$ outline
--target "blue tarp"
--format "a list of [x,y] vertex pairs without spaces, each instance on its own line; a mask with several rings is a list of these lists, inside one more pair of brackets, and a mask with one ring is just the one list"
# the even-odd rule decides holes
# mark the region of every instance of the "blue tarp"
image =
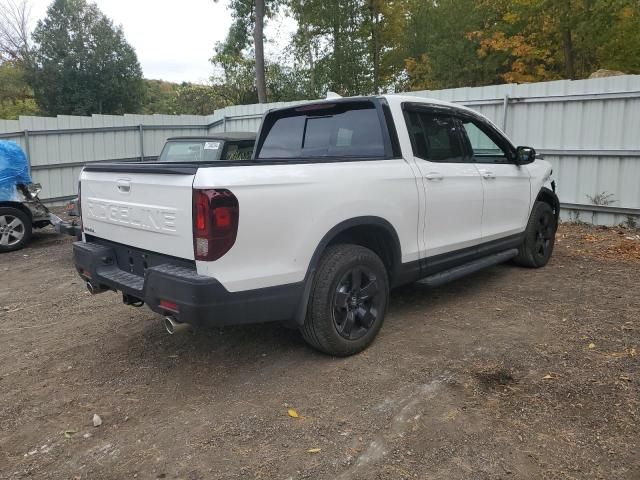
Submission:
[[0,201],[14,201],[18,200],[16,186],[18,184],[31,184],[31,179],[29,169],[28,161],[24,152],[20,146],[14,142],[0,140]]

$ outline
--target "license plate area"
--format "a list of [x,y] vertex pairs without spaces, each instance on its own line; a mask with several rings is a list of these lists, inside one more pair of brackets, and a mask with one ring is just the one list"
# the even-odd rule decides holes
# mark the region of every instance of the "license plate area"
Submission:
[[95,243],[112,248],[115,253],[117,266],[121,270],[139,276],[144,277],[146,270],[152,267],[169,264],[192,269],[196,269],[195,261],[177,258],[171,256],[148,251],[87,235],[87,241]]

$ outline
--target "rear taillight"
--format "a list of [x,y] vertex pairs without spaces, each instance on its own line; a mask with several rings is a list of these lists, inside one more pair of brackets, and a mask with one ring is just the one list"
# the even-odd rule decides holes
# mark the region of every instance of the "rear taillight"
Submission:
[[194,252],[196,260],[213,261],[219,259],[231,249],[235,242],[238,230],[239,216],[239,207],[237,198],[229,190],[223,189],[213,190],[193,190],[193,222]]

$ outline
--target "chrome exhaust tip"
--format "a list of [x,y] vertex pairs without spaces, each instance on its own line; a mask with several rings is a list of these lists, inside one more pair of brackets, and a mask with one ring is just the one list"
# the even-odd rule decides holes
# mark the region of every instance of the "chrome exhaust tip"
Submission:
[[184,323],[178,322],[171,317],[168,316],[163,319],[163,324],[168,334],[173,335],[188,329],[191,327],[188,323]]
[[86,283],[86,287],[90,294],[94,295],[106,292],[108,289],[98,287],[94,286],[91,282],[87,281]]

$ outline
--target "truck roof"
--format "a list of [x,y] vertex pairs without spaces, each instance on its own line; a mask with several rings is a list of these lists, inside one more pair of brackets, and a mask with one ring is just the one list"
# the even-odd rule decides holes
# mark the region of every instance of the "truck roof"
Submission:
[[403,103],[405,102],[420,103],[427,105],[436,105],[465,111],[479,116],[479,113],[463,105],[433,98],[426,97],[408,93],[400,94],[389,94],[362,96],[342,97],[333,97],[291,105],[275,108],[268,111],[273,112],[284,111],[312,105],[338,103],[347,101],[370,100],[377,98],[385,98],[390,104],[395,103]]
[[220,133],[213,133],[208,135],[190,136],[181,136],[168,138],[167,141],[188,140],[205,140],[240,141],[255,141],[256,133],[252,132],[222,132]]

